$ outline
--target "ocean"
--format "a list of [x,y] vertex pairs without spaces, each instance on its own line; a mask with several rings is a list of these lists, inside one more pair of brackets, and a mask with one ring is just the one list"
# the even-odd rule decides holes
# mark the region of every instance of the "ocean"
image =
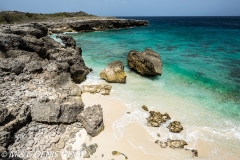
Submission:
[[[149,21],[149,26],[115,30],[78,33],[70,33],[74,38],[83,51],[82,55],[87,66],[93,69],[93,72],[89,74],[87,80],[84,84],[95,84],[105,82],[99,78],[100,72],[111,62],[115,60],[119,60],[123,62],[127,76],[127,84],[110,84],[114,87],[111,94],[116,98],[121,99],[131,111],[131,115],[125,114],[113,124],[116,139],[124,136],[124,127],[133,122],[142,125],[148,132],[152,136],[157,138],[156,133],[160,133],[162,141],[168,138],[175,139],[183,139],[187,141],[190,148],[198,149],[200,144],[208,145],[206,151],[205,159],[227,159],[227,155],[234,155],[236,159],[240,159],[239,145],[240,143],[240,17],[117,17],[127,19],[143,19]],[[128,68],[127,61],[127,55],[130,50],[135,50],[142,51],[146,48],[150,48],[160,54],[163,65],[163,71],[162,76],[154,77],[143,77]],[[146,119],[149,115],[141,109],[141,105],[147,105],[150,110],[155,110],[163,113],[167,112],[175,120],[180,121],[185,129],[179,134],[173,133],[169,133],[164,125],[158,128],[146,127]],[[178,153],[172,153],[172,159],[178,159]],[[164,159],[166,155],[155,153],[159,158]],[[147,152],[152,149],[146,147],[142,147],[143,152]],[[139,144],[131,144],[136,146]]]

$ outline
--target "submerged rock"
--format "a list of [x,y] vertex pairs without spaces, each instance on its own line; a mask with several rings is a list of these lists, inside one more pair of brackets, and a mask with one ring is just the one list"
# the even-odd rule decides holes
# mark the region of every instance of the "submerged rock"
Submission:
[[167,120],[171,119],[169,115],[167,113],[163,114],[159,113],[161,112],[150,111],[149,114],[150,112],[150,116],[151,117],[147,118],[148,125],[154,127],[159,127],[163,122],[164,124]]
[[100,74],[100,77],[110,83],[126,83],[126,78],[127,76],[124,70],[124,67],[121,61],[114,61],[109,64],[108,65]]
[[86,130],[88,134],[94,137],[95,136],[99,134],[104,128],[103,118],[103,114],[102,109],[100,105],[95,105],[91,107],[88,107],[77,116],[77,120],[81,122],[83,126]]
[[81,88],[83,93],[86,92],[93,93],[91,94],[99,93],[103,95],[109,95],[112,88],[112,87],[111,85],[107,85],[103,84],[104,85],[82,85]]
[[154,51],[150,49],[146,49],[142,52],[140,52],[133,50],[131,50],[128,54],[128,64],[129,68],[144,76],[154,76],[161,75],[162,73],[162,62],[159,54]]
[[183,129],[183,127],[181,125],[179,121],[173,121],[175,122],[171,122],[167,128],[168,128],[170,132],[176,133],[180,133]]

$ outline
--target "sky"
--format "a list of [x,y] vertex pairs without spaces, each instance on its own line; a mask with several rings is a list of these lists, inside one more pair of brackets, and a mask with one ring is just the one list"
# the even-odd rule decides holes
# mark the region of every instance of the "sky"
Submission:
[[240,0],[0,0],[0,10],[13,10],[26,12],[39,13],[44,13],[67,12],[72,12],[83,11],[92,14],[100,16],[240,16]]

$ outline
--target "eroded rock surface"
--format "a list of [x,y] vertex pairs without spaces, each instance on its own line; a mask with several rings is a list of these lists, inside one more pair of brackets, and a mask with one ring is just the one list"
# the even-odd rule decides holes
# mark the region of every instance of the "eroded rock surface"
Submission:
[[138,20],[118,19],[103,19],[83,20],[73,20],[69,19],[67,20],[55,21],[45,22],[44,24],[49,28],[49,32],[52,33],[58,33],[82,31],[100,31],[114,29],[125,28],[142,26],[146,26],[148,25],[148,21],[144,20]]
[[[81,56],[80,49],[76,45],[75,40],[69,36],[65,37],[62,37],[67,45],[64,46],[47,36],[48,30],[47,26],[35,23],[30,24],[10,25],[2,25],[0,28],[0,126],[0,132],[8,133],[12,136],[17,131],[33,120],[34,121],[48,123],[73,123],[77,121],[76,117],[84,108],[81,97],[81,88],[74,84],[84,81],[90,70],[85,64]],[[6,148],[10,144],[15,142],[8,141],[10,142],[6,144]]]
[[131,50],[128,54],[128,64],[129,68],[144,76],[154,76],[161,75],[162,73],[162,62],[159,54],[154,51],[150,49],[146,49],[142,52],[140,52],[133,50]]
[[167,128],[168,128],[170,132],[176,133],[180,133],[183,129],[183,127],[182,127],[180,122],[178,121],[173,121],[175,122],[171,122]]
[[114,61],[109,64],[108,65],[100,74],[100,77],[110,83],[126,83],[126,78],[127,76],[124,70],[124,66],[121,61]]
[[103,95],[109,95],[112,88],[112,87],[111,85],[107,85],[103,84],[104,85],[82,85],[81,88],[83,93],[86,92],[87,92],[92,94],[99,93]]
[[163,122],[164,124],[167,120],[171,119],[169,115],[167,113],[163,114],[159,113],[161,112],[150,111],[149,114],[150,112],[150,116],[151,117],[147,118],[148,125],[154,127],[159,127]]
[[177,148],[181,149],[184,148],[185,145],[187,145],[186,141],[182,140],[171,140],[169,138],[167,142],[169,147],[174,149]]
[[102,109],[100,105],[95,105],[91,107],[88,107],[78,115],[77,120],[81,122],[89,135],[93,136],[93,137],[99,134],[104,128],[103,118],[103,114]]

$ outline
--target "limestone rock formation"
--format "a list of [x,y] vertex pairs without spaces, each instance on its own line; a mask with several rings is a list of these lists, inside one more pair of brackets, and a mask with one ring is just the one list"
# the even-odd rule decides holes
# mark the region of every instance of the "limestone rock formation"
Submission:
[[173,121],[175,122],[171,122],[167,128],[168,128],[170,132],[176,133],[180,133],[183,129],[183,127],[181,125],[179,121]]
[[107,85],[103,84],[104,85],[82,85],[81,88],[83,93],[86,92],[93,93],[91,94],[98,93],[99,93],[103,95],[109,95],[112,88],[112,87],[111,85]]
[[171,119],[169,115],[167,113],[163,114],[159,113],[161,112],[150,111],[149,114],[150,112],[150,116],[151,117],[147,118],[148,125],[154,127],[159,127],[163,122],[164,124],[167,120]]
[[12,135],[27,124],[32,121],[51,123],[72,123],[77,121],[76,117],[84,108],[81,97],[81,88],[72,82],[80,83],[85,80],[86,76],[90,71],[90,70],[85,64],[81,56],[80,50],[76,45],[74,39],[68,37],[66,42],[71,44],[67,46],[64,46],[47,36],[48,28],[44,25],[34,23],[30,24],[8,25],[2,25],[0,28],[0,131],[8,132]]
[[124,67],[121,61],[114,61],[109,64],[108,65],[100,74],[100,77],[110,83],[126,83],[126,78],[127,76],[124,70]]
[[144,76],[154,76],[161,75],[162,73],[162,62],[159,54],[154,51],[150,49],[146,49],[142,52],[140,52],[133,50],[131,50],[128,54],[128,64],[129,68]]
[[94,137],[95,136],[99,134],[104,128],[103,118],[103,114],[102,109],[100,105],[95,105],[91,107],[88,107],[77,116],[77,120],[83,124],[83,126],[86,130],[88,134]]

